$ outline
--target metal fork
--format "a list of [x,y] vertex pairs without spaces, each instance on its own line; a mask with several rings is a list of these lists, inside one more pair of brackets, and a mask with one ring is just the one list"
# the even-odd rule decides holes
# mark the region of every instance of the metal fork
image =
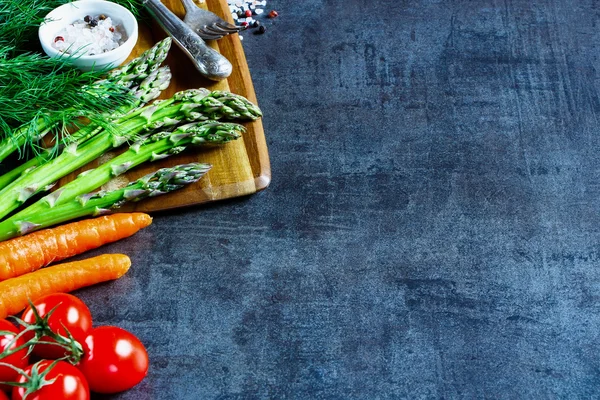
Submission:
[[232,72],[232,64],[222,55],[207,45],[194,31],[159,0],[144,0],[144,4],[150,13],[170,36],[172,37],[174,41],[191,60],[200,73],[209,79],[217,81],[227,78]]
[[186,11],[184,22],[189,26],[202,38],[206,40],[216,40],[232,33],[236,33],[244,29],[243,27],[233,25],[222,19],[212,12],[199,7],[195,4],[193,0],[181,0]]

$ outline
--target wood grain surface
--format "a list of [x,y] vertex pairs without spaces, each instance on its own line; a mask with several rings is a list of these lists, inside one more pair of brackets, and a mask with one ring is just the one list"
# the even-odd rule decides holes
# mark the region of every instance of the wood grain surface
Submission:
[[[129,182],[160,168],[193,162],[202,162],[212,164],[212,169],[198,182],[172,193],[125,206],[121,210],[146,212],[170,209],[252,194],[267,187],[271,176],[269,159],[262,122],[258,121],[243,123],[247,129],[242,138],[222,146],[206,148],[195,148],[167,159],[141,165],[109,183],[110,187],[123,186]],[[243,48],[238,35],[234,34],[208,44],[225,56],[233,64],[233,72],[227,80],[215,82],[203,78],[180,49],[174,43],[165,64],[170,66],[173,76],[170,86],[162,94],[160,98],[169,98],[176,92],[187,89],[204,87],[213,90],[227,90],[244,96],[256,104],[260,105],[257,101]],[[141,23],[138,42],[129,59],[136,57],[166,36],[163,30],[152,20],[149,24]],[[197,3],[200,7],[207,8],[228,21],[233,22],[227,5],[226,0],[207,0],[203,3]],[[59,182],[59,186],[74,179],[80,172],[96,167],[113,154],[108,154],[64,178]],[[163,3],[182,19],[185,13],[180,0],[163,0]]]

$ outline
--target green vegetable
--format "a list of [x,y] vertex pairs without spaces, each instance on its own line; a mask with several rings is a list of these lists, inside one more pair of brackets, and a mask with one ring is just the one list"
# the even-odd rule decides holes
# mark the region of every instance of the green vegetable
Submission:
[[178,189],[186,185],[198,181],[210,168],[209,164],[194,163],[175,167],[161,169],[138,180],[121,189],[107,192],[90,193],[79,197],[54,208],[46,213],[37,214],[27,221],[21,221],[16,224],[11,221],[0,222],[0,241],[15,237],[21,232],[29,232],[86,216],[96,216],[108,213],[129,201],[137,201],[167,193]]
[[[34,143],[56,126],[65,127],[79,116],[92,117],[98,115],[117,104],[122,104],[132,100],[128,93],[128,89],[110,80],[97,81],[105,73],[93,72],[82,72],[67,64],[64,60],[56,58],[51,59],[35,54],[24,54],[16,57],[0,59],[0,128],[1,138],[13,142],[16,148],[21,148],[24,143]],[[4,159],[5,155],[1,153],[0,160]]]
[[163,127],[176,126],[185,121],[203,121],[215,119],[227,119],[256,120],[261,114],[260,109],[241,96],[226,92],[217,91],[210,93],[206,90],[192,89],[177,93],[170,99],[144,107],[115,122],[117,135],[110,131],[104,129],[80,145],[73,143],[65,148],[61,155],[22,176],[11,183],[0,192],[0,218],[4,218],[8,214],[17,208],[33,195],[42,191],[49,185],[80,167],[95,159],[110,149],[118,147],[127,141],[135,140],[138,135]]
[[[164,71],[159,74],[158,69],[166,57],[171,45],[171,38],[166,38],[124,66],[109,72],[106,78],[89,85],[65,88],[63,83],[68,82],[71,86],[73,81],[66,81],[61,78],[69,79],[69,73],[75,77],[82,76],[78,70],[56,75],[46,75],[38,80],[31,81],[31,73],[20,77],[30,86],[25,92],[30,94],[16,103],[9,85],[14,84],[11,74],[19,74],[25,67],[3,69],[2,60],[0,60],[0,111],[0,128],[4,127],[10,133],[0,144],[0,161],[27,144],[31,145],[50,131],[52,127],[58,126],[64,129],[69,122],[80,116],[85,116],[92,120],[94,128],[100,125],[108,128],[115,117],[126,113],[142,104],[154,99],[167,87],[171,77],[170,72]],[[30,121],[14,131],[10,131],[10,124],[8,118]],[[98,102],[93,105],[81,106],[89,98]],[[54,135],[68,138],[60,128]],[[49,88],[39,86],[45,81]],[[54,111],[50,111],[49,107],[60,107]],[[24,90],[17,83],[17,90]],[[32,112],[31,104],[37,105]],[[2,108],[2,103],[6,103],[6,109]],[[7,61],[11,63],[20,57]],[[60,98],[63,103],[54,101]],[[55,140],[58,146],[61,141]]]
[[[106,183],[111,179],[120,175],[145,162],[159,160],[180,152],[190,146],[220,144],[239,138],[244,130],[243,126],[233,123],[226,123],[214,121],[204,121],[202,122],[183,125],[171,132],[163,132],[154,134],[130,146],[127,151],[94,169],[82,173],[79,177],[16,214],[5,220],[7,224],[11,221],[17,226],[21,226],[20,221],[28,221],[34,219],[36,215],[41,215],[58,206],[73,200],[78,196],[92,191]],[[22,231],[18,234],[26,234]]]
[[[171,76],[169,67],[162,67],[150,74],[140,85],[131,90],[132,95],[139,99],[138,104],[142,104],[150,101],[157,97],[169,84]],[[52,159],[54,155],[54,148],[45,150],[35,157],[23,163],[0,177],[0,189],[4,188],[10,183],[27,171],[31,171],[36,167]],[[80,143],[97,133],[100,129],[97,125],[92,123],[69,136],[69,143]],[[127,111],[132,112],[135,108],[135,103],[134,104],[123,106],[116,111],[111,118],[117,119],[120,114],[123,121],[127,115]],[[0,143],[0,150],[10,147],[11,143]]]

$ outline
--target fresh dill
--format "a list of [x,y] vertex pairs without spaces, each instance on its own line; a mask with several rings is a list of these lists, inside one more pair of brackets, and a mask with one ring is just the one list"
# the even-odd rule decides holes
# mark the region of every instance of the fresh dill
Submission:
[[0,58],[0,121],[9,126],[17,126],[27,122],[41,113],[47,113],[57,110],[78,109],[96,113],[114,106],[114,102],[126,100],[126,88],[105,81],[102,85],[90,86],[103,75],[102,71],[81,72],[64,59],[48,57],[32,53],[25,53],[12,58]]
[[[73,66],[71,56],[51,58],[41,54],[37,37],[37,31],[46,14],[55,8],[71,1],[63,0],[0,0],[0,139],[10,140],[17,130],[26,134],[26,148],[33,149],[42,133],[52,132],[52,137],[59,136],[65,128],[81,117],[86,117],[100,123],[111,124],[102,115],[119,106],[134,101],[127,89],[113,82],[101,80],[107,71],[101,70],[82,72]],[[137,16],[142,8],[142,0],[112,0],[130,9]],[[43,132],[39,132],[40,126]]]

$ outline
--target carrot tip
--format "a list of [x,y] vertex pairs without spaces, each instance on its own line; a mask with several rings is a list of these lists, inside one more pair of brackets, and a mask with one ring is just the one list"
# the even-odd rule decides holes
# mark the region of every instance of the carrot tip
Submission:
[[132,213],[132,217],[135,223],[135,225],[139,226],[141,228],[149,226],[152,222],[152,218],[150,215],[143,213]]

